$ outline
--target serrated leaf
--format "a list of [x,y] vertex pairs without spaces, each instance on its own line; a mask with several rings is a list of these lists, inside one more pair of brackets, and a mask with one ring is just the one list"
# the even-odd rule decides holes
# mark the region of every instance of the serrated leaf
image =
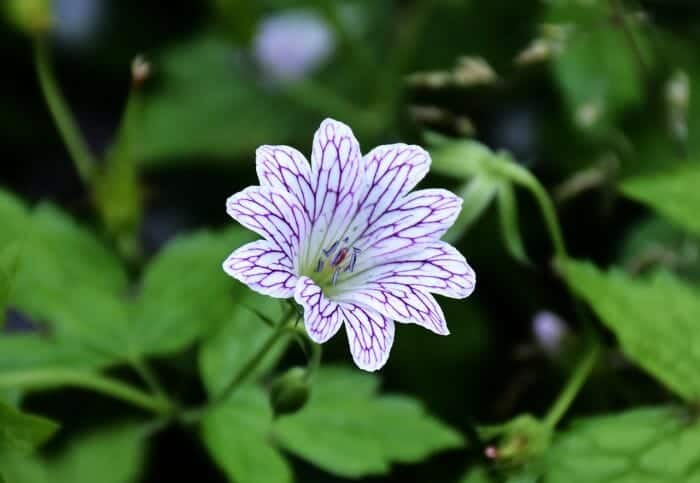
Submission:
[[255,79],[255,72],[247,65],[243,53],[236,47],[212,36],[197,36],[171,47],[153,59],[155,70],[152,89],[145,97],[138,139],[134,140],[137,159],[147,166],[156,166],[209,159],[230,163],[232,157],[251,154],[258,145],[270,142],[282,143],[294,133],[307,126],[297,107],[280,95],[280,91],[264,90]]
[[[257,352],[272,333],[274,329],[265,324],[252,309],[254,308],[273,321],[278,322],[283,315],[283,310],[280,303],[248,290],[228,317],[202,341],[199,356],[199,364],[203,382],[211,398],[217,398],[221,392],[237,375],[244,366]],[[276,363],[283,352],[288,341],[287,338],[277,343],[267,354],[256,370],[256,374],[262,372]]]
[[38,416],[26,414],[5,404],[0,402],[0,452],[5,451],[13,451],[28,452],[43,444],[54,434],[59,426],[51,420]]
[[280,418],[275,426],[275,437],[285,449],[336,475],[352,478],[388,472],[391,463],[398,462],[406,463],[419,461],[438,451],[458,447],[463,443],[460,435],[437,420],[428,415],[417,401],[401,396],[375,396],[376,376],[351,374],[349,370],[323,368],[316,374],[310,400],[302,411],[293,415]]
[[653,174],[643,175],[626,179],[620,186],[622,193],[628,197],[644,204],[681,227],[685,228],[696,235],[700,235],[700,218],[698,214],[700,207],[700,165],[693,163],[688,163],[670,171],[661,171]]
[[570,287],[589,304],[600,318],[616,335],[626,355],[677,394],[688,401],[697,401],[700,397],[700,380],[697,376],[697,368],[700,364],[700,354],[696,349],[700,341],[700,293],[694,288],[682,282],[669,273],[659,272],[646,279],[634,279],[617,269],[602,272],[590,263],[569,260],[562,265],[562,271]]
[[202,438],[212,457],[229,478],[237,483],[284,483],[292,481],[291,471],[285,459],[269,442],[273,414],[266,396],[261,390],[252,386],[245,386],[238,389],[226,403],[208,410],[202,420]]
[[168,244],[147,267],[142,282],[138,300],[132,316],[135,322],[133,343],[138,354],[160,354],[171,353],[181,349],[199,336],[230,317],[235,307],[236,295],[242,292],[243,286],[231,280],[221,268],[221,264],[231,251],[252,239],[252,233],[238,228],[232,228],[219,233],[201,232],[181,236]]
[[546,457],[544,483],[585,483],[596,482],[641,483],[678,482],[690,483],[700,481],[700,429],[695,418],[679,409],[662,407],[631,410],[620,414],[596,417],[580,420],[556,438]]

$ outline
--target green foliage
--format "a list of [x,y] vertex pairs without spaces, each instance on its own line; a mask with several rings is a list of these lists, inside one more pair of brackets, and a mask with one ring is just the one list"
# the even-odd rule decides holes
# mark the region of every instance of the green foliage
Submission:
[[[278,321],[283,313],[281,303],[271,302],[265,297],[247,290],[235,306],[230,308],[228,316],[206,337],[201,346],[199,354],[199,364],[203,382],[211,398],[216,399],[226,387],[239,373],[273,332],[272,328],[261,319],[261,315],[273,321]],[[268,352],[254,374],[263,372],[273,366],[279,359],[283,353],[287,343],[285,339]]]
[[592,482],[631,483],[683,482],[688,483],[700,481],[700,434],[695,417],[680,409],[660,407],[631,410],[623,413],[590,418],[581,420],[557,437],[547,456],[547,463],[543,483],[588,483]]
[[315,376],[313,390],[309,402],[300,412],[290,416],[281,417],[275,426],[275,436],[282,446],[291,452],[334,474],[345,477],[356,478],[367,475],[387,473],[392,462],[408,463],[420,461],[434,452],[461,446],[462,442],[460,435],[426,414],[420,404],[414,400],[401,396],[376,396],[377,379],[373,376],[345,370],[324,368]]
[[[617,8],[616,1],[595,0],[588,2],[551,2],[546,17],[548,23],[557,25],[564,31],[560,34],[565,37],[561,51],[554,59],[553,70],[569,107],[572,119],[584,128],[609,129],[625,110],[640,105],[644,98],[643,71],[639,63],[648,61],[649,52],[635,20]],[[637,54],[644,57],[640,60]]]
[[129,423],[92,432],[73,440],[56,455],[47,457],[28,456],[15,453],[0,454],[0,465],[8,482],[15,483],[93,483],[98,481],[102,483],[133,483],[137,481],[145,460],[145,431],[143,426]]
[[621,185],[622,193],[631,198],[644,204],[676,224],[692,232],[696,235],[700,235],[700,218],[697,211],[700,207],[700,192],[698,188],[700,184],[700,167],[695,163],[688,163],[671,170],[628,178]]
[[561,267],[565,278],[575,293],[589,303],[601,320],[616,334],[624,352],[629,357],[685,400],[696,401],[700,398],[700,381],[695,375],[700,360],[695,349],[700,340],[700,333],[697,329],[697,321],[700,316],[700,295],[695,287],[687,285],[668,273],[658,272],[647,279],[635,279],[614,268],[605,274],[591,264],[572,260],[567,262]]
[[490,483],[491,481],[486,470],[482,467],[475,467],[467,472],[460,481],[460,483]]
[[267,143],[281,144],[297,130],[308,125],[298,117],[298,109],[280,94],[263,88],[254,79],[255,73],[245,68],[241,52],[236,47],[212,36],[201,36],[170,48],[153,60],[158,73],[154,78],[154,91],[145,97],[138,141],[136,145],[136,158],[149,167],[195,158],[201,160],[203,155],[211,159],[228,162],[234,157],[243,155],[249,158],[257,146]]
[[227,401],[222,405],[208,410],[202,421],[202,437],[213,458],[230,479],[238,483],[286,483],[292,481],[291,471],[285,459],[269,442],[269,437],[272,426],[273,415],[266,396],[261,390],[248,386],[240,389]]
[[5,404],[0,402],[0,452],[13,451],[26,452],[34,449],[48,440],[58,428],[57,424],[47,419],[41,417],[25,414]]

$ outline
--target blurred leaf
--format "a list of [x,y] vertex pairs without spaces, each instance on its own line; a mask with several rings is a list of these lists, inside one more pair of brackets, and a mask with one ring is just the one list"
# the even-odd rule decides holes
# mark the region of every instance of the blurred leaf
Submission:
[[639,176],[626,179],[621,185],[622,192],[627,196],[648,206],[661,215],[666,217],[678,225],[692,232],[696,235],[700,235],[700,190],[700,164],[694,163],[689,163],[670,171],[662,171],[652,174]]
[[0,403],[0,451],[17,451],[26,452],[32,450],[46,442],[55,432],[58,428],[57,424],[50,420],[42,417],[26,414],[3,403]]
[[498,192],[500,183],[484,176],[474,178],[463,186],[457,193],[463,200],[462,208],[455,222],[445,235],[444,239],[449,242],[456,242],[478,219],[488,207]]
[[213,458],[230,479],[238,483],[284,483],[293,481],[291,471],[284,457],[269,443],[269,439],[273,415],[266,396],[261,390],[250,386],[246,386],[237,390],[229,401],[222,405],[209,409],[202,420],[202,437]]
[[[265,324],[253,310],[257,310],[270,319],[276,322],[283,316],[282,304],[244,288],[246,293],[228,316],[202,343],[199,355],[199,364],[204,384],[211,398],[217,398],[221,392],[237,375],[244,366],[257,352],[274,330]],[[276,363],[283,353],[286,343],[279,341],[256,369],[257,373],[263,372]]]
[[58,454],[49,458],[28,457],[13,453],[0,455],[0,464],[9,483],[135,483],[138,479],[145,460],[146,439],[143,426],[128,424],[122,426],[99,430],[73,440]]
[[354,479],[366,475],[387,473],[391,462],[411,463],[421,461],[435,452],[461,446],[462,440],[459,434],[425,413],[418,401],[402,396],[375,396],[377,377],[348,370],[321,368],[315,377],[311,397],[308,403],[300,412],[290,416],[280,418],[275,426],[276,439],[289,451],[336,475]]
[[476,467],[469,470],[463,477],[460,481],[460,483],[490,483],[491,481],[486,470],[482,467]]
[[148,166],[157,166],[188,160],[200,162],[203,155],[229,163],[233,157],[244,155],[250,157],[257,146],[267,143],[281,144],[306,126],[298,114],[298,110],[286,100],[274,86],[261,87],[250,68],[245,65],[245,54],[233,45],[210,36],[199,36],[170,48],[154,59],[155,73],[153,92],[144,99],[140,140],[135,140],[138,159]]
[[585,127],[603,126],[610,127],[624,110],[639,105],[644,99],[643,73],[635,53],[635,48],[639,48],[644,56],[648,58],[648,48],[636,25],[636,20],[628,18],[625,22],[638,47],[632,45],[623,28],[612,20],[617,13],[612,2],[605,0],[594,0],[586,2],[550,2],[546,22],[552,24],[556,23],[570,29],[562,51],[554,60],[553,69],[574,118],[579,125]]
[[624,352],[629,357],[680,396],[689,401],[697,401],[700,396],[700,383],[696,369],[700,363],[700,354],[695,348],[700,342],[700,328],[697,322],[700,318],[700,293],[692,287],[683,283],[668,273],[658,272],[648,279],[634,279],[614,268],[606,273],[599,271],[593,264],[569,260],[562,265],[564,275],[569,285],[578,295],[588,302],[599,317],[617,336]]
[[512,185],[505,183],[501,183],[498,188],[498,204],[501,226],[501,232],[506,248],[513,258],[522,263],[530,264],[524,248],[519,227],[518,218],[517,203]]
[[58,367],[64,367],[90,369],[104,367],[114,362],[112,357],[66,340],[34,333],[35,334],[13,334],[0,336],[0,372],[19,371],[37,369],[48,369]]
[[690,482],[700,481],[700,431],[694,418],[678,409],[661,407],[632,410],[619,414],[596,417],[580,420],[556,439],[546,458],[546,471],[543,479],[544,483],[580,483],[603,482],[630,483]]
[[236,306],[237,297],[243,287],[224,273],[221,266],[228,254],[241,245],[253,239],[253,235],[246,230],[236,227],[218,233],[200,232],[181,236],[169,243],[146,268],[141,285],[140,295],[134,310],[133,341],[137,354],[160,354],[176,352],[216,325],[230,318]]

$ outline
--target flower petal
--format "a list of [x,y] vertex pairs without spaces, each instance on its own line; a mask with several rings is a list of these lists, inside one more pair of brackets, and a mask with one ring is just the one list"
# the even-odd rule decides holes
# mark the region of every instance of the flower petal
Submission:
[[375,371],[383,367],[387,360],[394,340],[395,325],[392,320],[369,308],[350,303],[351,304],[342,304],[342,311],[351,352],[356,365],[360,368],[367,371]]
[[227,199],[227,212],[237,221],[247,228],[254,231],[275,244],[292,260],[296,262],[299,251],[300,241],[307,238],[310,227],[306,213],[296,198],[284,192],[264,186],[251,186]]
[[307,333],[312,340],[317,343],[324,343],[336,334],[342,323],[342,315],[340,307],[338,303],[328,300],[323,294],[321,289],[314,281],[307,277],[300,277],[298,281],[294,295],[296,302],[300,304],[304,310],[304,320]]
[[408,253],[379,262],[370,257],[364,257],[357,264],[354,273],[343,281],[342,291],[353,291],[367,286],[372,287],[378,284],[399,284],[408,285],[426,292],[435,293],[449,297],[459,299],[468,297],[473,291],[476,283],[476,275],[461,253],[446,242],[440,240],[421,244]]
[[230,275],[248,286],[253,290],[262,294],[278,298],[288,298],[293,296],[297,281],[297,277],[294,273],[292,261],[288,257],[275,243],[265,240],[259,240],[242,246],[230,255],[223,265],[224,270]]
[[378,218],[374,223],[367,225],[354,244],[361,252],[361,258],[393,257],[408,250],[416,249],[419,244],[438,240],[454,222],[461,208],[462,199],[447,190],[441,189],[426,189],[411,193],[398,201]]
[[428,172],[430,165],[430,155],[419,146],[402,144],[393,144],[380,146],[374,149],[364,157],[365,173],[365,179],[368,184],[367,190],[362,200],[359,216],[363,218],[371,225],[403,196],[407,194]]
[[278,146],[262,145],[256,151],[256,169],[261,185],[270,187],[293,194],[304,208],[305,207],[310,218],[315,203],[314,194],[311,185],[311,168],[304,155],[292,147],[279,145]]
[[432,295],[410,285],[398,283],[382,283],[378,282],[369,284],[364,288],[351,292],[346,292],[338,296],[337,300],[344,305],[351,302],[366,306],[395,321],[405,323],[414,323],[434,332],[440,335],[448,335],[449,331],[441,308]]
[[358,199],[362,196],[363,176],[361,158],[359,145],[350,128],[344,124],[330,119],[325,119],[314,136],[312,155],[312,170],[311,179],[315,200],[313,207],[311,218],[314,227],[309,247],[312,256],[321,249],[339,240],[343,236],[357,211]]

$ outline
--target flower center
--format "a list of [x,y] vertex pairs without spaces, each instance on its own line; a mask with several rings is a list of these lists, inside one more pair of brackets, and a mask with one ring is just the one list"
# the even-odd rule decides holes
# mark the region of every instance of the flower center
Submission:
[[352,273],[355,267],[360,249],[348,245],[349,237],[342,239],[335,242],[325,249],[322,249],[316,262],[313,273],[309,276],[321,287],[331,287],[336,285],[343,273]]

